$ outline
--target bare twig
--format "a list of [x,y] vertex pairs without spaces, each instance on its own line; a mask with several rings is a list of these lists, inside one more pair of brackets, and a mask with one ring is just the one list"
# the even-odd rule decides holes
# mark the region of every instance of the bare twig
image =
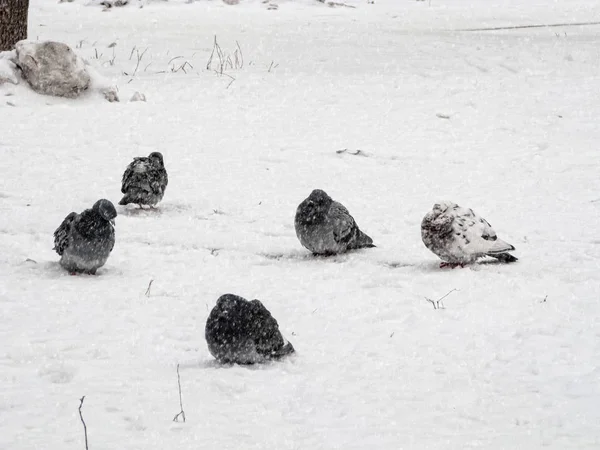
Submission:
[[236,79],[232,76],[226,73],[221,74],[224,75],[230,78],[231,80],[230,82],[226,87],[227,90],[235,80]]
[[80,417],[82,423],[84,428],[85,444],[85,450],[89,450],[88,444],[87,427],[82,415],[82,408],[85,397],[84,395],[80,400],[80,404],[78,409]]
[[437,300],[433,300],[426,297],[425,298],[426,301],[430,302],[433,306],[434,309],[445,309],[445,305],[441,301],[453,292],[459,290],[455,288],[450,291],[439,299]]
[[150,293],[152,284],[153,283],[153,279],[151,279],[149,283],[148,287],[145,293],[146,298],[147,297],[150,297]]
[[187,74],[187,72],[185,69],[186,65],[189,66],[190,69],[193,69],[193,66],[187,61],[186,61],[178,67],[176,69],[174,65],[171,69],[171,72],[175,73],[181,70],[185,73]]
[[185,424],[186,418],[182,402],[182,396],[181,383],[179,369],[179,363],[177,366],[178,388],[179,392],[180,412],[174,416],[173,420],[174,422],[178,422],[178,420],[181,415],[182,420]]
[[278,67],[279,64],[274,64],[274,61],[272,61],[268,69],[269,74],[274,68]]
[[169,59],[168,65],[172,62],[177,59],[183,58],[183,56],[175,56],[177,57],[173,57],[170,61]]
[[[244,63],[243,54],[240,45],[238,41],[236,41],[237,50],[234,54],[236,58],[236,68],[240,68],[239,69],[243,68]],[[239,60],[238,62],[238,58],[239,56]]]
[[139,67],[140,63],[143,58],[145,53],[147,52],[148,48],[146,48],[141,54],[138,49],[137,51],[136,49],[137,59],[137,63],[133,73],[131,76],[134,77],[136,74]]
[[458,31],[487,31],[510,30],[516,29],[539,28],[562,27],[581,26],[600,25],[600,22],[595,21],[593,22],[583,22],[565,23],[543,24],[520,25],[516,26],[493,27],[487,28],[480,28],[457,30]]
[[543,303],[547,302],[548,295],[546,295],[542,301],[539,303]]
[[[240,44],[236,40],[236,48],[232,55],[226,54],[220,46],[217,40],[217,36],[215,34],[212,50],[206,66],[206,70],[212,70],[219,75],[226,75],[224,70],[235,70],[243,68],[244,64],[244,59]],[[218,64],[215,58],[215,54],[218,59]],[[230,83],[227,87],[229,87]]]
[[217,39],[215,34],[214,41],[214,43],[213,48],[211,54],[207,63],[206,70],[210,70],[213,58],[217,44]]
[[115,49],[113,45],[112,48],[112,57],[109,61],[110,66],[113,66],[116,58],[115,51]]

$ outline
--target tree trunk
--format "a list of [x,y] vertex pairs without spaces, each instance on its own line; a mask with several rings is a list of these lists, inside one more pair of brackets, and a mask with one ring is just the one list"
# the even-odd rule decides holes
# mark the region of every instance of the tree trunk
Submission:
[[0,51],[12,50],[17,42],[27,38],[29,0],[0,0]]

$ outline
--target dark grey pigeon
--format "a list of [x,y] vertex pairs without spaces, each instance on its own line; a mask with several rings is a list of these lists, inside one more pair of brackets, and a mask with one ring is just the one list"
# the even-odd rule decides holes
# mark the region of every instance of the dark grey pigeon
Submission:
[[322,255],[331,255],[345,252],[351,249],[374,247],[372,239],[360,230],[354,219],[343,205],[335,201],[322,190],[316,189],[298,206],[295,217],[295,228],[297,236],[303,246],[315,254]]
[[54,249],[61,256],[60,265],[72,273],[83,272],[81,273],[95,274],[96,270],[105,264],[114,246],[115,241],[114,220],[117,215],[115,207],[109,200],[101,199],[96,202],[91,209],[87,209],[80,214],[72,212],[66,217],[54,233]]
[[451,266],[461,266],[475,262],[479,257],[490,256],[496,258],[502,262],[514,262],[519,259],[506,252],[515,250],[514,246],[498,238],[492,227],[486,220],[479,216],[471,209],[463,208],[454,203],[445,201],[436,203],[433,208],[422,220],[421,229],[422,239],[426,247],[443,260],[440,267]]
[[206,322],[205,335],[210,353],[219,361],[223,363],[251,364],[260,363],[278,359],[294,352],[292,344],[285,340],[279,330],[278,323],[259,300],[248,301],[241,297],[231,294],[225,294],[218,299]]
[[118,204],[122,205],[126,205],[131,203],[138,204],[142,209],[144,204],[153,207],[162,200],[166,188],[168,184],[168,176],[164,166],[163,155],[159,152],[153,152],[147,157],[135,157],[133,161],[127,167],[123,175],[121,192],[125,194]]

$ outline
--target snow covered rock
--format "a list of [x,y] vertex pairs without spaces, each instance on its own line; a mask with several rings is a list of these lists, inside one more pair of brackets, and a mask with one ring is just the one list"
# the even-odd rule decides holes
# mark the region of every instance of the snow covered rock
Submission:
[[146,97],[144,94],[137,91],[133,94],[133,95],[130,100],[130,102],[137,102],[139,101],[146,102]]
[[514,262],[518,259],[506,252],[516,249],[512,245],[499,239],[492,227],[486,220],[479,216],[471,209],[461,207],[453,202],[437,202],[433,208],[422,220],[421,229],[422,240],[426,247],[443,260],[441,267],[448,265],[461,265],[473,263],[479,258],[485,256],[491,256],[503,262]]
[[105,264],[114,246],[115,241],[114,220],[117,215],[114,205],[108,200],[100,199],[92,207],[79,214],[72,212],[65,218],[54,234],[54,250],[61,256],[60,265],[71,272],[82,272],[95,275],[96,270]]
[[0,85],[7,82],[14,84],[19,84],[18,72],[18,68],[15,63],[16,53],[13,49],[12,51],[0,52]]
[[35,91],[41,94],[71,98],[76,98],[90,86],[90,76],[86,70],[85,62],[74,53],[70,47],[63,43],[50,41],[42,42],[20,41],[15,46],[17,57],[17,65],[21,68],[23,77]]
[[298,206],[295,217],[295,228],[297,236],[303,246],[315,254],[329,255],[343,253],[348,250],[369,247],[374,247],[372,239],[360,230],[354,219],[343,205],[335,201],[320,189],[316,189],[311,192],[310,196]]
[[250,364],[266,362],[273,359],[277,359],[294,352],[293,346],[283,338],[276,320],[259,300],[248,301],[241,297],[231,294],[225,294],[218,299],[206,322],[205,335],[210,353],[219,361],[225,363]]

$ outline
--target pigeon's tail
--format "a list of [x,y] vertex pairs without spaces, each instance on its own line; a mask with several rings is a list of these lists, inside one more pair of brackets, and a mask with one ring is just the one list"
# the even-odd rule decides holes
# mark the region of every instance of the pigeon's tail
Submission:
[[354,248],[369,248],[376,247],[373,243],[373,239],[363,232],[359,230],[358,229],[358,234],[356,239],[355,242]]
[[493,241],[487,241],[486,244],[487,244],[486,253],[491,256],[494,256],[494,254],[504,253],[506,252],[515,250],[514,246],[500,239],[497,239]]
[[275,359],[278,359],[295,352],[295,350],[291,343],[288,340],[285,345],[284,345],[279,349],[271,353],[271,357]]
[[519,259],[506,252],[515,250],[514,246],[504,241],[498,239],[493,241],[493,245],[491,249],[486,254],[495,258],[504,263],[509,263],[517,261]]
[[508,253],[499,253],[489,255],[497,259],[501,262],[506,263],[510,263],[518,261],[518,258]]

